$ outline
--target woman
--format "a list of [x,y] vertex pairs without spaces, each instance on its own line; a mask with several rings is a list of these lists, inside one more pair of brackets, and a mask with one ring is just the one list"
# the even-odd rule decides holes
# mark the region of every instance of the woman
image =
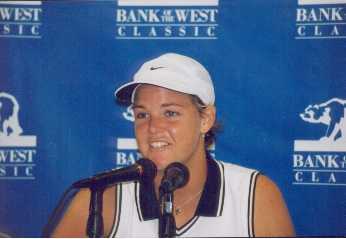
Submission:
[[[132,104],[135,118],[135,133],[138,146],[143,157],[151,160],[157,167],[158,173],[152,185],[141,185],[137,183],[125,183],[107,189],[104,194],[104,206],[105,236],[134,237],[157,237],[159,209],[158,200],[158,190],[164,170],[172,162],[181,162],[189,169],[190,177],[187,185],[174,191],[174,216],[177,226],[176,235],[184,237],[207,237],[294,236],[294,231],[287,208],[279,190],[271,180],[254,170],[215,160],[209,155],[206,149],[213,142],[215,118],[215,98],[213,84],[206,69],[194,59],[174,53],[169,53],[144,63],[134,76],[133,81],[118,88],[115,93],[117,99],[122,103]],[[64,217],[54,232],[54,236],[85,236],[86,221],[88,216],[89,192],[85,190],[80,192],[73,201]]]

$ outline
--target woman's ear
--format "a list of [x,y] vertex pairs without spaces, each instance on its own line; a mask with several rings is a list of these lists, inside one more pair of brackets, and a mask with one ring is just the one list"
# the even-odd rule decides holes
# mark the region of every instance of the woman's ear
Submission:
[[201,133],[205,134],[206,133],[213,127],[215,121],[216,115],[216,110],[215,106],[209,105],[204,109],[203,108],[203,112],[201,115]]

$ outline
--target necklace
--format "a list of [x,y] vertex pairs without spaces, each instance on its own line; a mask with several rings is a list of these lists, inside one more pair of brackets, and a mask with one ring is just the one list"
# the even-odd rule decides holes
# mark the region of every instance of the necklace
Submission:
[[179,215],[183,212],[182,208],[195,199],[202,193],[203,189],[203,187],[201,190],[191,197],[184,201],[181,205],[177,206],[175,206],[175,215]]

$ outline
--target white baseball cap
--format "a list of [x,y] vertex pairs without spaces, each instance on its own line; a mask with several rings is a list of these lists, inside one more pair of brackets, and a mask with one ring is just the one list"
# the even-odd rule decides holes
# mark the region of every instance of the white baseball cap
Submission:
[[179,92],[198,96],[205,105],[214,105],[215,99],[214,87],[210,76],[207,70],[197,61],[189,57],[174,53],[167,53],[144,63],[136,73],[134,76],[132,81],[121,86],[114,92],[115,96],[120,103],[125,103],[129,104],[133,103],[135,89],[140,84],[149,84],[162,87]]

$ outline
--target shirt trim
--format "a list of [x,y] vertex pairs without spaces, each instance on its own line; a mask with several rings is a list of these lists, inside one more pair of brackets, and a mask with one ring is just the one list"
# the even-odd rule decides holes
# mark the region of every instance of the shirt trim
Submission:
[[248,197],[248,233],[249,237],[255,237],[254,230],[254,205],[255,191],[257,179],[257,176],[260,174],[256,171],[255,171],[251,174],[250,181]]
[[219,196],[219,200],[218,205],[219,205],[216,216],[222,216],[223,209],[225,196],[225,181],[224,168],[224,164],[221,162],[216,161],[219,167],[219,170],[221,174],[221,183],[220,188],[221,196]]
[[176,236],[181,236],[186,232],[196,223],[199,218],[199,216],[194,216],[194,217],[190,219],[187,223],[180,228],[176,228]]
[[115,207],[116,213],[114,217],[113,223],[113,227],[112,229],[109,237],[115,237],[116,234],[118,230],[120,222],[121,214],[122,196],[122,185],[120,184],[119,183],[116,187],[115,193],[116,201],[116,209]]
[[139,191],[140,189],[138,181],[137,183],[136,181],[134,185],[135,189],[134,188],[135,192],[135,197],[136,201],[135,199],[137,213],[140,221],[143,221],[143,217],[139,206],[140,204],[140,199],[139,195],[140,195]]

